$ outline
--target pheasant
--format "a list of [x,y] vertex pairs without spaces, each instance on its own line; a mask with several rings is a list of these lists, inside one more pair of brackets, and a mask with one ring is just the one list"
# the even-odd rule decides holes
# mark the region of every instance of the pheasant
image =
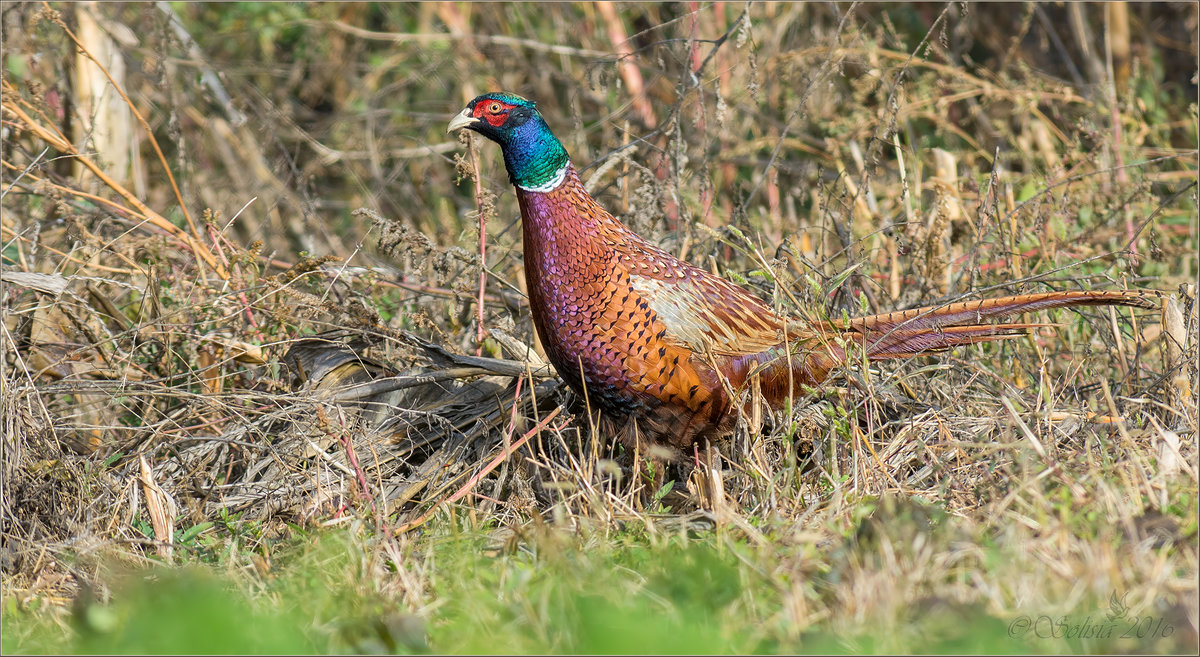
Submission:
[[1023,312],[1068,306],[1113,305],[1155,308],[1154,292],[1118,291],[1058,291],[961,302],[835,321],[814,322],[781,317],[750,292],[663,251],[630,230],[596,202],[585,189],[567,153],[532,102],[511,93],[487,93],[476,98],[451,120],[446,131],[472,130],[499,144],[522,215],[525,270],[532,318],[548,358],[568,384],[619,424],[624,443],[665,446],[670,457],[678,457],[704,440],[733,430],[739,400],[755,379],[762,396],[775,409],[826,379],[832,370],[853,358],[876,360],[906,358],[963,345],[1024,335],[1033,324],[995,324],[986,322]]

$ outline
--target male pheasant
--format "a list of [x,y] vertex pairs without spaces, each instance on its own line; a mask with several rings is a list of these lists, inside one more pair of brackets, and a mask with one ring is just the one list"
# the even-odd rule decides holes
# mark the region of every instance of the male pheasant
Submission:
[[476,98],[449,122],[447,132],[468,128],[499,144],[519,203],[523,222],[524,260],[531,313],[546,354],[567,383],[624,426],[622,438],[631,444],[638,440],[685,452],[699,441],[732,430],[736,401],[755,377],[765,400],[778,409],[788,397],[820,382],[857,352],[872,360],[912,357],[927,352],[1024,334],[1032,325],[984,323],[1026,311],[1067,306],[1111,304],[1155,308],[1153,293],[1114,291],[1066,291],[1021,295],[906,310],[839,321],[810,322],[779,317],[750,292],[666,253],[630,230],[596,202],[585,189],[566,152],[532,102],[510,93],[487,93]]

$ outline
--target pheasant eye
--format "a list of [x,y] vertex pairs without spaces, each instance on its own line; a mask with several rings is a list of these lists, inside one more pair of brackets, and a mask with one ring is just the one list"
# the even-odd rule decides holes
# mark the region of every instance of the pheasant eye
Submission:
[[494,102],[489,105],[488,109],[490,113],[497,114],[501,112],[502,107],[498,102]]

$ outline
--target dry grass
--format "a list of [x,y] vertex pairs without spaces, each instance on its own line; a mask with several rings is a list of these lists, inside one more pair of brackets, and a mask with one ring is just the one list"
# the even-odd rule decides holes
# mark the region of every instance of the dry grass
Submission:
[[[1128,8],[1140,39],[1125,56],[1103,7],[943,8],[801,5],[624,6],[616,16],[590,5],[185,5],[179,26],[151,4],[114,9],[16,4],[5,7],[3,230],[3,574],[6,604],[60,619],[73,599],[109,596],[114,564],[217,562],[241,574],[252,595],[269,586],[273,565],[315,528],[347,526],[362,563],[328,567],[328,586],[405,610],[430,624],[435,650],[485,650],[448,630],[481,609],[439,604],[472,585],[445,565],[474,560],[440,549],[464,527],[483,535],[502,572],[521,573],[527,553],[568,587],[610,586],[635,598],[653,577],[617,584],[583,554],[628,564],[630,541],[660,555],[697,543],[740,565],[740,593],[721,614],[748,638],[726,650],[798,650],[824,631],[844,650],[922,650],[937,618],[1084,614],[1116,593],[1134,616],[1167,619],[1179,633],[1153,641],[1083,644],[1107,650],[1195,650],[1197,626],[1197,439],[1196,198],[1195,5]],[[1072,288],[1153,287],[1179,293],[1163,314],[1104,309],[1054,313],[1031,338],[846,374],[784,414],[744,423],[703,468],[658,465],[623,454],[539,357],[524,301],[516,205],[495,149],[471,150],[442,134],[447,118],[474,94],[501,87],[537,99],[601,202],[671,251],[755,289],[784,313],[861,314],[970,295]],[[526,650],[594,650],[598,645],[546,630]],[[546,622],[531,606],[508,620],[515,629]],[[583,559],[579,579],[555,559]],[[1112,69],[1095,44],[1116,43]],[[85,83],[109,91],[103,102],[83,93]]]

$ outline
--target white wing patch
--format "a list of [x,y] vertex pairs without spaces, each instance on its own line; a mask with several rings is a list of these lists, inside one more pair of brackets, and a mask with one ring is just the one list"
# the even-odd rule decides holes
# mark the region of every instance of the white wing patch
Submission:
[[630,285],[648,304],[667,328],[669,337],[683,343],[695,352],[740,353],[764,348],[780,338],[763,318],[753,318],[742,309],[730,309],[734,318],[743,322],[745,326],[731,326],[727,319],[707,311],[713,299],[704,298],[703,294],[707,288],[701,285],[690,285],[630,273]]
[[640,294],[668,328],[670,337],[682,342],[692,349],[698,351],[703,350],[706,345],[705,335],[711,328],[706,318],[697,310],[698,302],[686,287],[631,273],[630,280],[631,287]]

